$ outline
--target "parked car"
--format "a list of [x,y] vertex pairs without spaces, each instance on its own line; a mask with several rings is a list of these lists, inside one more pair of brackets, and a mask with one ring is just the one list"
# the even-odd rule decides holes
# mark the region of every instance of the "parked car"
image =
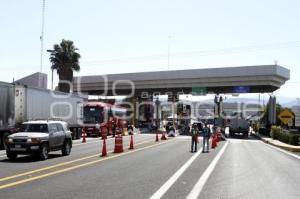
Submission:
[[36,155],[42,160],[46,160],[50,151],[55,151],[62,150],[62,155],[66,156],[70,154],[72,146],[72,139],[71,132],[68,127],[67,123],[62,121],[44,120],[40,121],[34,121],[24,122],[21,126],[20,132],[9,135],[6,141],[7,145],[6,152],[8,159],[12,160],[16,159],[19,154],[31,154]]

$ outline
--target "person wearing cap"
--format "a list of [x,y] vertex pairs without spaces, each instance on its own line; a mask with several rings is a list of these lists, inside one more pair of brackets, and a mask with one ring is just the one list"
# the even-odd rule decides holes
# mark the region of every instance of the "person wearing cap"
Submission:
[[191,144],[191,150],[192,154],[193,152],[197,152],[197,148],[198,136],[199,132],[197,126],[198,125],[193,124],[191,131],[191,139],[192,137]]

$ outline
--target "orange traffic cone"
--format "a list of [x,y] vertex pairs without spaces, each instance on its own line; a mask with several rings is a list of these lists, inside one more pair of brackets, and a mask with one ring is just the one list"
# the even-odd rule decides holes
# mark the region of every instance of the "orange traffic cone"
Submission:
[[82,130],[82,143],[86,143],[86,131],[84,127]]
[[212,136],[212,142],[211,147],[213,150],[216,146],[216,142],[215,135]]
[[156,140],[154,141],[159,142],[158,132],[156,132]]
[[130,149],[134,149],[133,136],[134,135],[131,135],[130,144],[129,150]]
[[106,139],[103,139],[102,153],[101,157],[103,157],[107,156],[107,152],[106,143]]
[[161,140],[167,140],[165,133],[164,131],[162,134]]

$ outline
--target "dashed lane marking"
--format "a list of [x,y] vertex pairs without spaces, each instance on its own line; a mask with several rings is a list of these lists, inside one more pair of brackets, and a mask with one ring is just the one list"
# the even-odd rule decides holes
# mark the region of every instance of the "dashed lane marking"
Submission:
[[194,186],[192,190],[189,194],[186,199],[197,199],[201,192],[209,177],[213,171],[216,165],[223,154],[228,145],[228,142],[226,142],[222,149],[221,149],[217,155],[210,164],[204,172],[197,182]]

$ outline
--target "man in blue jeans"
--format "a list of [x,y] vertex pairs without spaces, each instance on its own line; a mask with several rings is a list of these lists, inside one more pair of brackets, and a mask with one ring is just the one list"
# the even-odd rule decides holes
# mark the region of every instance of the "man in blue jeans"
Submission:
[[203,133],[203,148],[202,153],[209,152],[209,140],[211,135],[211,131],[206,122],[205,125],[205,126],[202,131]]
[[198,125],[193,124],[191,132],[192,141],[191,139],[191,150],[192,154],[193,152],[197,152],[197,148],[198,136],[199,132],[197,126]]

